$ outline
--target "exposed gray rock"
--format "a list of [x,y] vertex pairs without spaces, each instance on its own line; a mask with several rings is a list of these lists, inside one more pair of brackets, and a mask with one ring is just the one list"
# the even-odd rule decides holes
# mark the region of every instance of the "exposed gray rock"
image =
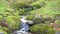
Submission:
[[30,24],[34,24],[33,21],[29,20],[28,21],[27,23]]
[[43,16],[37,16],[39,17],[35,17],[33,20],[33,23],[37,24],[41,23],[45,23],[44,22]]

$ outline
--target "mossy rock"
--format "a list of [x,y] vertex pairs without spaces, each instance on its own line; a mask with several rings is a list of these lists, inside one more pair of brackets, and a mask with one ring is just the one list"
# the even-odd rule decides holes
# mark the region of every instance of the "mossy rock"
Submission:
[[55,20],[60,20],[60,14],[57,14],[54,16]]
[[57,27],[60,28],[60,20],[55,20],[55,22],[53,23],[57,24]]
[[55,28],[52,27],[46,24],[38,24],[31,27],[31,32],[34,32],[40,34],[55,34],[56,31]]
[[9,27],[10,28],[7,28],[3,27],[3,30],[9,32],[11,32],[19,29],[20,27],[20,18],[15,16],[10,16],[6,17],[6,19],[7,23]]
[[45,23],[49,24],[50,23],[54,23],[55,20],[53,19],[55,18],[47,17],[45,18],[44,19]]
[[55,20],[55,22],[53,23],[60,24],[60,20]]
[[34,18],[33,21],[35,24],[45,23],[44,22],[44,21],[43,17],[36,17],[38,18]]

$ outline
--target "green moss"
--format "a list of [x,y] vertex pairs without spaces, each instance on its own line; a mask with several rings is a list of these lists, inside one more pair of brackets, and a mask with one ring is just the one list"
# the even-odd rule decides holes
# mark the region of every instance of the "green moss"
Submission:
[[34,16],[35,15],[28,15],[27,17],[26,15],[26,20],[33,20]]
[[33,32],[41,34],[55,34],[56,30],[52,27],[46,24],[38,24],[31,27],[31,32]]
[[11,33],[12,32],[19,29],[20,25],[20,21],[19,17],[13,16],[8,16],[6,19],[7,23],[9,27],[10,28],[7,28],[3,27],[3,30]]

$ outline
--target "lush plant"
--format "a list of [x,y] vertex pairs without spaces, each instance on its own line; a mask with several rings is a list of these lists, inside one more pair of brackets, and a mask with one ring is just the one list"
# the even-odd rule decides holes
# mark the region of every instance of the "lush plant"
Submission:
[[[20,21],[19,17],[13,16],[8,16],[6,19],[7,23],[9,27],[10,28],[7,28],[3,27],[3,30],[9,32],[13,32],[14,30],[18,30],[20,26]],[[10,31],[10,29],[11,29],[11,30]]]
[[40,34],[55,34],[55,32],[56,32],[54,28],[46,24],[38,24],[31,27],[31,32],[34,32]]
[[[47,32],[46,31],[48,31],[48,34],[53,34],[55,32],[51,30],[55,29],[49,26],[48,26],[44,24],[44,25],[41,25],[39,23],[50,23],[55,21],[55,23],[59,24],[60,23],[60,20],[59,19],[60,19],[60,15],[59,15],[60,14],[60,0],[12,0],[13,2],[10,1],[10,0],[7,0],[5,1],[5,0],[0,0],[0,14],[2,14],[2,16],[0,16],[0,22],[3,21],[4,18],[7,21],[7,23],[12,30],[11,31],[9,28],[6,28],[4,27],[2,29],[7,32],[12,32],[12,31],[19,29],[20,22],[19,19],[20,19],[20,15],[25,15],[25,14],[32,14],[27,16],[26,18],[27,20],[33,20],[33,22],[37,24],[38,23],[40,25],[35,25],[31,27],[31,30],[33,32],[37,31],[39,33],[41,32],[41,34],[44,32],[47,34]],[[43,15],[43,17],[35,18],[34,17],[38,17],[39,15]],[[55,15],[53,18],[51,18],[52,16],[51,15]],[[10,2],[11,2],[12,5],[11,6],[9,6],[10,5]],[[32,15],[33,13],[35,16]],[[45,16],[46,14],[47,16]],[[42,27],[40,28],[40,26]],[[57,15],[56,15],[57,14]],[[50,17],[49,17],[50,16]],[[34,19],[33,18],[34,18]],[[56,19],[57,19],[57,20]],[[56,20],[56,21],[55,20]],[[39,26],[39,27],[38,27]],[[53,33],[52,32],[53,32]]]

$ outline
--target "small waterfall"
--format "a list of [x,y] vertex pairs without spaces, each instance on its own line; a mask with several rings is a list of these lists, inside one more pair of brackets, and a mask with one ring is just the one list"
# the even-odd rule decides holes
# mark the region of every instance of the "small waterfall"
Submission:
[[25,20],[26,18],[26,16],[21,16],[21,26],[20,27],[21,29],[17,31],[17,34],[23,34],[21,33],[26,34],[28,34],[27,30],[28,32],[30,29],[27,23],[27,20]]

